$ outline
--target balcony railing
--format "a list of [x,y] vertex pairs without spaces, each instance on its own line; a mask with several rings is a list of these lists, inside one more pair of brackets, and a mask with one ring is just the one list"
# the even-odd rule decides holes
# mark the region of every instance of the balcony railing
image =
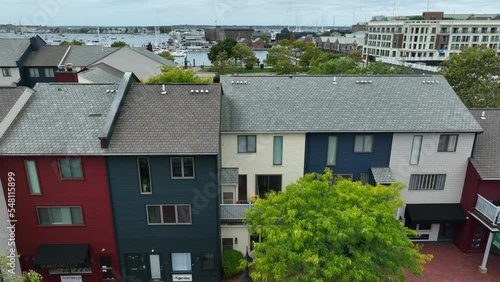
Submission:
[[476,210],[479,212],[491,221],[491,223],[496,224],[500,224],[500,216],[499,218],[500,211],[500,207],[498,207],[483,197],[479,195],[476,204]]
[[244,212],[252,206],[251,204],[221,204],[220,206],[221,212],[220,216],[221,220],[243,220],[245,219]]

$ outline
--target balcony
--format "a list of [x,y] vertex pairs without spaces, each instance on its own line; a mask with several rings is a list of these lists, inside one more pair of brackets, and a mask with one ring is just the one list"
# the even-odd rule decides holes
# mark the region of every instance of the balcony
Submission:
[[246,210],[251,208],[253,206],[250,204],[221,204],[220,207],[220,217],[221,221],[232,222],[237,222],[241,221],[245,219],[244,213]]
[[500,207],[498,207],[483,197],[479,195],[476,203],[475,210],[476,211],[489,221],[488,223],[493,225],[496,226],[500,224]]

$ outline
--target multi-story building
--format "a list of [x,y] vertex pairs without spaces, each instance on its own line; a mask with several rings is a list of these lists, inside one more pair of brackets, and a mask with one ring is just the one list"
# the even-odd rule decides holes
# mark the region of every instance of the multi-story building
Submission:
[[335,174],[365,183],[388,184],[399,181],[409,187],[402,192],[402,198],[409,204],[398,212],[401,221],[422,235],[415,240],[437,241],[442,240],[453,240],[453,231],[457,225],[465,222],[465,215],[459,204],[468,159],[471,154],[475,135],[481,128],[442,76],[360,77],[290,77],[226,76],[221,78],[224,92],[223,98],[221,135],[222,151],[222,165],[227,177],[222,179],[221,233],[224,247],[243,250],[250,245],[250,237],[242,227],[243,211],[254,196],[263,197],[268,191],[283,191],[287,185],[297,180],[303,173],[316,172],[322,173],[326,167],[331,168]]
[[[99,130],[104,124],[106,115],[116,93],[117,84],[48,84],[40,83],[34,89],[34,93],[30,92],[24,93],[0,126],[0,172],[4,194],[11,199],[11,191],[7,189],[15,183],[15,237],[22,270],[34,269],[42,275],[47,282],[65,281],[68,277],[76,281],[86,282],[119,279],[117,253],[105,159],[101,155],[104,150],[101,146],[98,137]],[[14,174],[12,178],[3,177],[10,173]]]
[[209,27],[205,28],[205,40],[212,42],[219,42],[231,38],[229,39],[239,40],[243,38],[250,40],[252,39],[252,35],[254,31],[254,28],[232,27],[226,27],[216,26],[214,27]]
[[403,59],[409,62],[426,62],[430,64],[436,64],[448,58],[451,54],[460,52],[461,48],[479,45],[484,45],[495,50],[500,55],[500,17],[496,15],[470,16],[446,15],[442,12],[424,12],[423,16],[411,17],[400,17],[391,19],[377,20],[369,22],[363,50],[363,54],[370,57]]

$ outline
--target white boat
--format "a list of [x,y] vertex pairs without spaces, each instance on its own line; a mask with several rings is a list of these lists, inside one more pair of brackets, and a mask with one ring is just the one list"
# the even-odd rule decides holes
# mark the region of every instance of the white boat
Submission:
[[187,52],[182,50],[176,50],[170,54],[174,57],[185,57],[187,54]]

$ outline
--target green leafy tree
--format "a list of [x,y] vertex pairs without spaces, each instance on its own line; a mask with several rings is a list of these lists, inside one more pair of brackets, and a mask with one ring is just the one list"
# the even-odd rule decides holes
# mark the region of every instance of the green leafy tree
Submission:
[[348,70],[344,73],[349,74],[366,74],[379,75],[388,74],[392,75],[403,74],[412,74],[414,73],[411,68],[395,66],[389,66],[379,61],[369,63],[367,67],[359,66],[353,69]]
[[80,45],[84,45],[84,42],[79,40],[73,39],[75,40],[69,41],[64,41],[60,42],[59,46],[60,45],[63,46]]
[[320,58],[323,53],[320,49],[316,47],[313,43],[310,42],[305,45],[304,50],[300,57],[300,61],[299,63],[302,67],[317,66],[321,62]]
[[324,174],[307,174],[295,183],[287,186],[284,192],[271,192],[266,199],[257,199],[252,208],[245,213],[250,231],[254,234],[261,235],[264,241],[254,244],[254,257],[252,277],[255,281],[392,281],[404,281],[406,273],[422,275],[424,264],[432,259],[432,255],[420,254],[420,246],[415,246],[407,236],[416,236],[415,232],[403,226],[394,216],[396,210],[405,204],[400,197],[400,191],[404,186],[398,183],[389,186],[379,185],[375,187],[340,178],[336,179],[334,184],[332,172],[327,169]]
[[14,274],[12,272],[12,265],[10,265],[11,261],[9,257],[4,253],[0,253],[0,281],[11,282],[40,282],[44,279],[40,274],[33,270],[31,270],[24,272],[20,275]]
[[268,50],[268,57],[265,61],[265,63],[273,66],[273,71],[279,74],[289,74],[297,72],[298,68],[293,63],[295,58],[287,47],[280,46],[276,46]]
[[125,43],[127,42],[121,41],[115,41],[117,42],[113,42],[111,45],[111,47],[120,47],[129,46]]
[[291,45],[291,42],[287,39],[283,39],[279,41],[278,44],[280,46],[286,47]]
[[233,59],[229,58],[228,54],[224,51],[223,51],[218,54],[216,59],[213,63],[211,69],[215,72],[220,76],[221,75],[227,74],[231,72],[230,70],[234,63]]
[[169,51],[164,51],[158,54],[158,55],[169,60],[174,61],[175,59],[171,54]]
[[229,38],[212,46],[209,51],[208,56],[209,59],[212,63],[213,64],[217,58],[218,54],[224,51],[229,59],[233,57],[233,49],[236,44],[237,46],[237,42],[233,39]]
[[235,59],[235,63],[236,63],[240,62],[244,64],[247,69],[251,69],[258,61],[254,51],[244,44],[239,43],[234,46],[232,50],[234,59]]
[[500,57],[496,55],[496,50],[479,45],[474,47],[462,49],[460,54],[453,54],[440,65],[445,68],[440,73],[445,77],[462,101],[467,107],[490,108],[495,108],[500,107]]
[[270,45],[270,40],[268,36],[264,34],[260,37],[265,43],[265,47],[271,46]]
[[322,75],[329,74],[344,74],[357,68],[358,66],[354,60],[350,58],[342,58],[335,60],[329,60],[320,64],[316,67],[311,68],[308,72],[310,74],[318,74]]
[[147,83],[210,83],[212,79],[210,78],[203,78],[197,76],[196,72],[190,70],[186,70],[179,68],[168,66],[162,66],[161,74],[150,78],[145,81]]
[[322,32],[320,36],[330,36],[331,35],[330,31],[324,31],[323,34]]
[[362,62],[363,60],[362,54],[360,50],[352,50],[348,55],[348,57],[352,59],[356,62]]

